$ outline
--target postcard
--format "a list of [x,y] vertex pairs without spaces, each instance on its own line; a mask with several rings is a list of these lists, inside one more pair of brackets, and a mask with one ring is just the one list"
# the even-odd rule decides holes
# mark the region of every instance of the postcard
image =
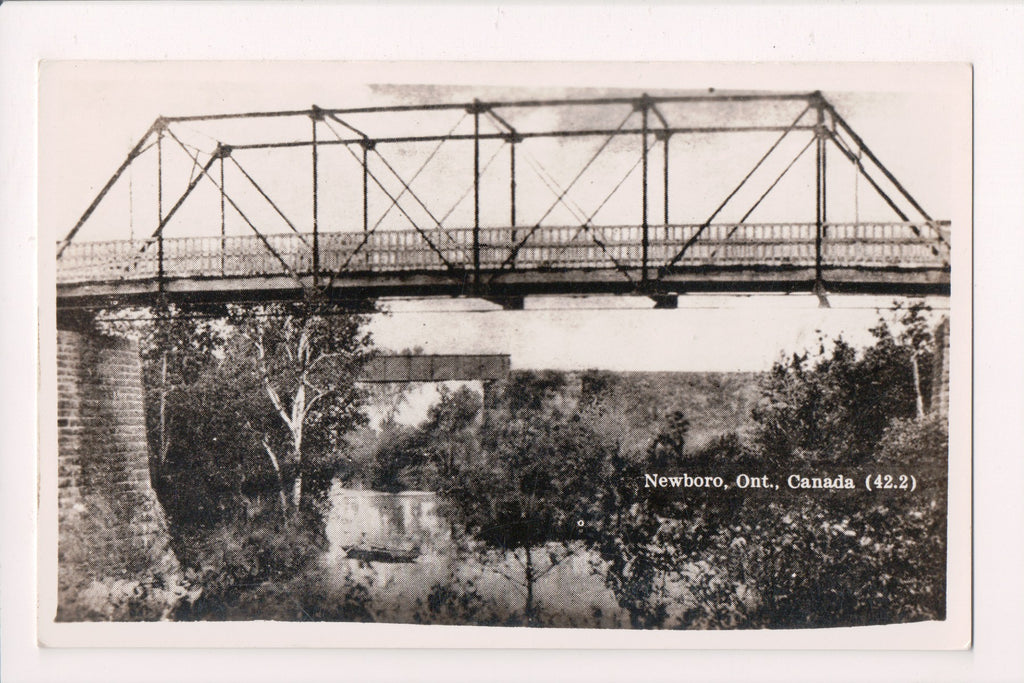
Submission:
[[971,69],[959,64],[762,64],[43,61],[39,73],[39,235],[41,281],[39,635],[44,645],[415,647],[567,647],[962,649],[971,638]]

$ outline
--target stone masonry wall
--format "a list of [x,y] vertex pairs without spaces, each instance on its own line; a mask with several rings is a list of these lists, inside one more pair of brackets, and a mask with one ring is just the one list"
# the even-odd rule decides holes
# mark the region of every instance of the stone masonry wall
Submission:
[[934,334],[935,348],[931,403],[932,411],[944,417],[948,417],[949,411],[949,319],[945,317],[937,327]]
[[90,618],[71,606],[84,590],[119,581],[165,585],[167,575],[177,573],[177,562],[169,548],[166,521],[150,481],[141,366],[136,346],[129,341],[107,337],[94,332],[59,330],[57,351],[58,411],[58,542],[60,583],[58,617],[67,619]]

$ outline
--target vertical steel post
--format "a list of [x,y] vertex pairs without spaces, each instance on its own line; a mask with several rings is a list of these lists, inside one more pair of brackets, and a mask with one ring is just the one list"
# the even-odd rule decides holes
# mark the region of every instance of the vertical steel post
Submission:
[[648,126],[648,104],[646,94],[640,104],[642,119],[642,244],[642,262],[641,281],[646,284],[648,280],[649,227],[648,222],[648,152],[647,148]]
[[221,243],[221,253],[220,257],[221,265],[221,271],[222,277],[225,273],[226,228],[225,201],[225,185],[224,162],[225,158],[223,154],[220,157],[220,221]]
[[312,258],[312,271],[314,287],[318,284],[319,264],[318,205],[318,155],[317,132],[317,120],[320,115],[319,108],[315,107],[311,110],[312,130],[312,227],[313,231]]
[[364,240],[369,231],[368,222],[368,154],[370,146],[368,142],[364,141],[362,145],[363,152],[362,159],[362,165],[363,169],[362,180],[363,204],[362,203],[363,221]]
[[[510,245],[513,250],[517,241],[516,216],[516,137],[514,134],[510,137],[510,216],[511,238]],[[510,267],[515,268],[515,261],[514,256]]]
[[815,130],[816,146],[816,218],[815,223],[816,227],[815,246],[815,289],[820,288],[822,281],[822,252],[824,199],[823,194],[823,161],[824,157],[823,118],[823,110],[820,98],[816,99],[817,123]]
[[161,124],[157,139],[157,178],[158,182],[157,195],[158,223],[158,290],[162,292],[164,288],[164,256],[163,223],[164,219],[163,212],[163,202],[162,141],[164,134],[164,129]]
[[669,131],[664,131],[664,138],[663,152],[664,158],[663,180],[664,192],[664,214],[665,238],[668,239],[669,226],[670,222],[669,213],[669,173],[670,165],[669,163],[670,135]]
[[820,143],[821,165],[820,173],[821,185],[821,213],[822,235],[822,246],[827,238],[827,224],[828,220],[827,215],[827,157],[828,141],[827,132],[824,126],[824,114],[822,109],[822,123],[820,127]]
[[479,233],[480,223],[480,142],[479,133],[480,105],[479,100],[475,99],[473,104],[474,124],[474,215],[473,238],[473,281],[475,289],[479,283],[480,255]]

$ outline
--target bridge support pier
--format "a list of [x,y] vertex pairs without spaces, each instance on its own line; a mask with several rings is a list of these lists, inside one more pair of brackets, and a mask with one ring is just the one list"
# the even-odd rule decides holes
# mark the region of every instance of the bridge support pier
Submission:
[[499,305],[505,310],[523,310],[525,305],[525,296],[509,296],[486,296],[482,298],[487,301]]
[[932,393],[930,403],[931,411],[947,419],[949,415],[949,354],[950,350],[949,339],[950,333],[949,324],[949,318],[944,317],[934,331],[934,361],[932,377]]
[[654,301],[654,308],[669,310],[678,308],[678,294],[672,293],[664,294],[659,293],[647,295]]
[[[154,590],[170,588],[176,581],[179,563],[170,548],[165,516],[151,485],[141,365],[136,345],[126,340],[106,337],[82,325],[73,330],[65,320],[57,341],[58,423],[58,621],[73,621],[127,618],[128,605],[117,605],[115,581],[129,581],[129,596],[139,587],[142,596],[152,595]],[[96,600],[98,592],[109,598]]]

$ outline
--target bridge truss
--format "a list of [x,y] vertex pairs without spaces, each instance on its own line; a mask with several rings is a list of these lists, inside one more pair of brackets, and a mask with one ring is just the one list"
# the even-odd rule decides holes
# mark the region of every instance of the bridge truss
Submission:
[[[949,294],[949,223],[931,217],[820,92],[790,94],[703,94],[445,103],[161,117],[151,125],[57,247],[58,306],[76,306],[153,300],[234,301],[316,296],[366,298],[393,295],[476,296],[517,308],[527,294],[642,294],[670,306],[676,293],[696,291],[790,291]],[[830,218],[836,173],[830,149],[853,178],[855,195],[861,183],[886,214],[862,220],[859,196],[843,205],[844,219]],[[117,187],[127,185],[129,236],[116,206],[103,214]],[[136,237],[135,205],[150,218],[144,235]],[[748,222],[775,200],[777,215],[770,221]]]

